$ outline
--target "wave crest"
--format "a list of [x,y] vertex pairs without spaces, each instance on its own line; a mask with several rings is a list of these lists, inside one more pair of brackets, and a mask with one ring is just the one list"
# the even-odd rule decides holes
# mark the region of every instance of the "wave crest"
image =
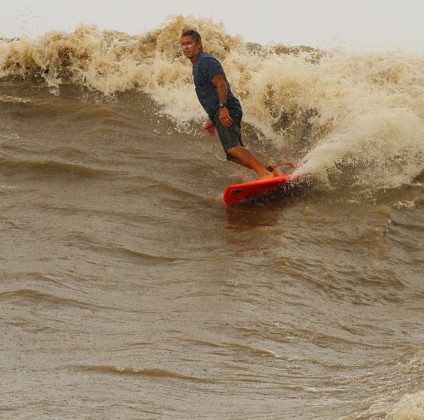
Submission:
[[256,136],[276,147],[284,160],[296,156],[302,163],[298,174],[313,174],[331,186],[338,185],[334,180],[348,178],[349,183],[360,188],[382,189],[393,188],[409,183],[421,173],[424,153],[424,88],[424,55],[399,52],[364,53],[341,51],[317,51],[307,47],[291,48],[280,45],[264,46],[246,43],[239,37],[229,35],[222,25],[207,19],[178,16],[170,19],[159,28],[146,34],[135,36],[113,31],[99,31],[95,26],[79,25],[73,33],[50,32],[36,39],[0,40],[0,77],[36,78],[44,80],[53,92],[58,93],[62,84],[70,83],[109,95],[135,89],[149,94],[161,107],[162,112],[173,119],[177,126],[184,131],[192,122],[202,120],[205,115],[196,98],[192,82],[190,62],[180,52],[179,39],[182,29],[195,28],[202,34],[204,48],[221,60],[234,91],[242,100],[245,118]]

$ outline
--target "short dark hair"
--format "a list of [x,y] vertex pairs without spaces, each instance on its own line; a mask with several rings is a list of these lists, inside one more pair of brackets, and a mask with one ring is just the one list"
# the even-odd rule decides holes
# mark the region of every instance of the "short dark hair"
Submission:
[[192,36],[193,40],[197,43],[201,43],[201,35],[196,31],[192,29],[188,29],[183,31],[181,36],[183,37],[186,36]]

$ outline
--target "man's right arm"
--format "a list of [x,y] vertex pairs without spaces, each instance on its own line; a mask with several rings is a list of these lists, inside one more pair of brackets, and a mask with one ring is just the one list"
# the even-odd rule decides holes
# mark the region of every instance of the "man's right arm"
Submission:
[[209,118],[205,124],[204,123],[203,127],[207,132],[210,137],[211,135],[211,137],[216,135],[216,130],[213,121]]

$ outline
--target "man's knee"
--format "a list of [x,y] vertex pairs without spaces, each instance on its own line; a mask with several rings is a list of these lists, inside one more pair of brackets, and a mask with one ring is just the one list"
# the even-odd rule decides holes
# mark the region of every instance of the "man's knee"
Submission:
[[242,146],[235,146],[226,150],[226,154],[228,162],[229,161],[234,161],[238,159],[240,155],[246,149]]

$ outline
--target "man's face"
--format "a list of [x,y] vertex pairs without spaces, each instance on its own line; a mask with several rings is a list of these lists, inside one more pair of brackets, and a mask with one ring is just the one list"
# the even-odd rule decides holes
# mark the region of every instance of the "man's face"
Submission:
[[181,37],[181,48],[183,53],[186,57],[190,59],[195,58],[198,54],[202,47],[201,43],[198,43],[194,41],[192,36],[190,34],[189,36],[185,36]]

